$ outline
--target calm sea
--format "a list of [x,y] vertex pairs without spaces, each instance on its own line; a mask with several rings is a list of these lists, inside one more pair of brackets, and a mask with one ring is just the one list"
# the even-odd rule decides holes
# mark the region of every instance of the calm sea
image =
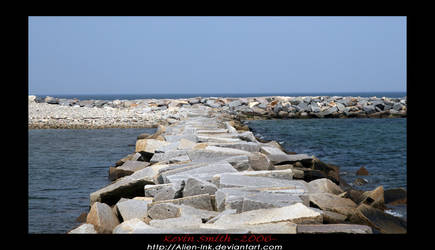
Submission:
[[[29,145],[28,186],[28,233],[64,233],[81,224],[75,221],[80,214],[89,210],[89,194],[109,184],[108,170],[116,161],[133,152],[136,137],[143,132],[153,133],[155,129],[118,129],[76,130],[45,129],[43,130],[28,130]],[[364,177],[369,183],[359,188],[369,190],[381,185],[385,188],[407,187],[406,176],[406,118],[395,119],[326,119],[249,121],[249,125],[258,136],[283,143],[284,147],[290,151],[314,155],[324,162],[340,166],[341,174],[347,182],[352,183],[356,177],[355,172],[359,167],[365,166],[371,174]],[[84,99],[127,99],[158,98],[147,96],[115,96],[104,98],[100,96],[86,96]],[[392,208],[391,212],[406,217],[406,206]],[[389,96],[371,93],[366,96]],[[400,94],[388,97],[398,97],[406,95]],[[173,96],[164,98],[183,98]],[[260,96],[256,94],[247,96]],[[357,96],[353,93],[348,95]]]
[[272,96],[349,96],[372,97],[374,96],[379,97],[383,97],[400,98],[406,96],[406,92],[341,92],[319,93],[311,92],[313,93],[257,93],[235,94],[230,93],[212,94],[205,93],[203,94],[132,94],[110,95],[66,95],[52,94],[36,95],[41,97],[50,96],[60,98],[71,99],[76,98],[80,100],[125,100],[148,99],[176,99],[181,98],[204,97],[249,97]]

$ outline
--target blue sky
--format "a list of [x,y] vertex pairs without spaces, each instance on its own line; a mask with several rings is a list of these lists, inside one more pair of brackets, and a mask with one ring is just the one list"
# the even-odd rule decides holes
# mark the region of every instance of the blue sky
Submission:
[[29,94],[155,94],[164,93],[185,94],[208,93],[284,93],[406,91],[406,17],[29,17]]

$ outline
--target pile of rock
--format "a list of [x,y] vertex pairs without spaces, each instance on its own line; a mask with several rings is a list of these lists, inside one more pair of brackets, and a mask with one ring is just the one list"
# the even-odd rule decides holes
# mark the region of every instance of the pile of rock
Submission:
[[116,127],[147,127],[162,124],[173,123],[183,118],[186,112],[192,108],[200,106],[213,108],[214,111],[226,113],[238,119],[258,119],[277,118],[281,119],[294,118],[337,118],[368,117],[373,118],[396,117],[407,117],[407,103],[406,98],[397,98],[322,96],[288,97],[279,96],[263,97],[230,98],[216,97],[201,98],[201,97],[181,99],[149,99],[127,100],[91,100],[63,99],[51,97],[38,97],[31,95],[29,99],[29,128],[93,128]]
[[[118,161],[108,172],[113,183],[90,194],[90,210],[87,216],[86,222],[68,233],[202,233],[279,233],[283,234],[306,233],[401,233],[406,232],[406,223],[399,219],[384,212],[383,204],[384,200],[383,191],[379,189],[357,195],[339,178],[339,168],[322,162],[313,156],[285,153],[277,142],[261,142],[249,131],[236,129],[242,126],[221,113],[215,113],[213,108],[201,105],[191,109],[187,114],[186,118],[169,126],[159,126],[156,133],[152,135],[143,134],[138,137],[135,152]],[[218,105],[215,101],[207,105]]]

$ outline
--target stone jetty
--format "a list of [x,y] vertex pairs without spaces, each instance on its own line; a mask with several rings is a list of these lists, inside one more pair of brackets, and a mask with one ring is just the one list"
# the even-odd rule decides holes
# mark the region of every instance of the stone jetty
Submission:
[[[132,234],[227,234],[314,234],[336,233],[359,234],[384,233],[406,233],[406,221],[384,212],[386,196],[382,187],[366,192],[353,189],[339,177],[339,167],[322,162],[313,155],[286,153],[276,141],[259,141],[239,120],[246,117],[268,117],[272,114],[287,118],[306,117],[364,116],[388,112],[388,116],[393,114],[406,115],[406,101],[402,99],[344,98],[317,98],[268,97],[262,98],[197,98],[181,100],[155,100],[140,104],[136,102],[107,102],[96,107],[95,102],[86,104],[78,102],[65,104],[60,100],[34,104],[47,106],[54,105],[77,110],[102,110],[110,113],[122,106],[133,115],[141,109],[143,117],[137,119],[137,124],[148,119],[148,115],[157,113],[166,119],[166,123],[158,123],[155,134],[138,136],[135,150],[108,169],[112,183],[90,194],[90,208],[84,223],[68,233]],[[388,194],[389,203],[404,198],[399,190]],[[53,123],[38,123],[43,127]]]
[[114,127],[123,128],[132,128],[155,127],[160,124],[167,125],[175,123],[187,117],[189,110],[196,107],[209,107],[215,112],[223,113],[229,115],[234,119],[242,120],[257,119],[285,119],[308,118],[382,118],[407,117],[407,97],[398,98],[376,97],[320,96],[307,96],[295,97],[281,96],[236,98],[210,97],[204,98],[200,97],[180,99],[150,99],[128,100],[91,100],[63,99],[51,97],[39,97],[31,95],[28,100],[29,104],[28,127],[32,129],[45,128],[110,128]]

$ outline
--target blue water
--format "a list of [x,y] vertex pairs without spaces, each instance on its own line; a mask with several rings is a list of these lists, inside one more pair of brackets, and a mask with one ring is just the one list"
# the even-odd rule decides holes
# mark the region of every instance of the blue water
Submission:
[[255,120],[247,123],[253,130],[256,135],[263,138],[280,142],[286,150],[315,156],[324,162],[339,166],[341,175],[349,184],[353,183],[357,177],[355,172],[363,165],[369,172],[370,176],[362,176],[369,181],[366,185],[356,187],[363,190],[371,190],[382,184],[385,189],[407,187],[407,172],[406,166],[407,162],[406,139],[406,118],[394,118],[392,119],[300,119],[278,120]]
[[114,165],[116,161],[134,152],[136,139],[138,135],[144,132],[153,133],[156,129],[119,129],[114,128],[90,130],[56,129],[28,130],[29,145],[28,186],[28,233],[58,233],[63,234],[79,225],[75,220],[82,212],[88,212],[89,204],[89,194],[109,184],[108,175],[109,167]]
[[70,95],[48,94],[38,94],[37,96],[45,97],[50,96],[60,98],[71,99],[76,98],[80,100],[125,100],[148,99],[175,99],[182,98],[205,97],[249,97],[272,96],[350,96],[371,97],[375,96],[380,97],[401,98],[406,96],[406,92],[338,92],[320,93],[313,92],[309,93],[247,93],[243,94],[223,93],[218,93],[212,94],[208,93],[196,94],[133,94],[103,95]]
[[[28,201],[28,233],[64,233],[81,224],[75,221],[80,214],[89,210],[89,194],[109,184],[108,170],[116,161],[133,152],[136,137],[143,132],[153,133],[155,129],[98,129],[94,130],[46,129],[42,130],[29,130]],[[359,189],[370,190],[382,184],[385,188],[407,187],[406,178],[406,118],[394,119],[327,119],[250,121],[249,125],[257,135],[266,139],[279,141],[289,151],[314,155],[324,162],[339,165],[342,176],[347,182],[352,183],[356,177],[355,171],[363,165],[370,171],[370,176],[363,176],[370,182]],[[406,207],[395,208],[392,210],[406,216]]]

